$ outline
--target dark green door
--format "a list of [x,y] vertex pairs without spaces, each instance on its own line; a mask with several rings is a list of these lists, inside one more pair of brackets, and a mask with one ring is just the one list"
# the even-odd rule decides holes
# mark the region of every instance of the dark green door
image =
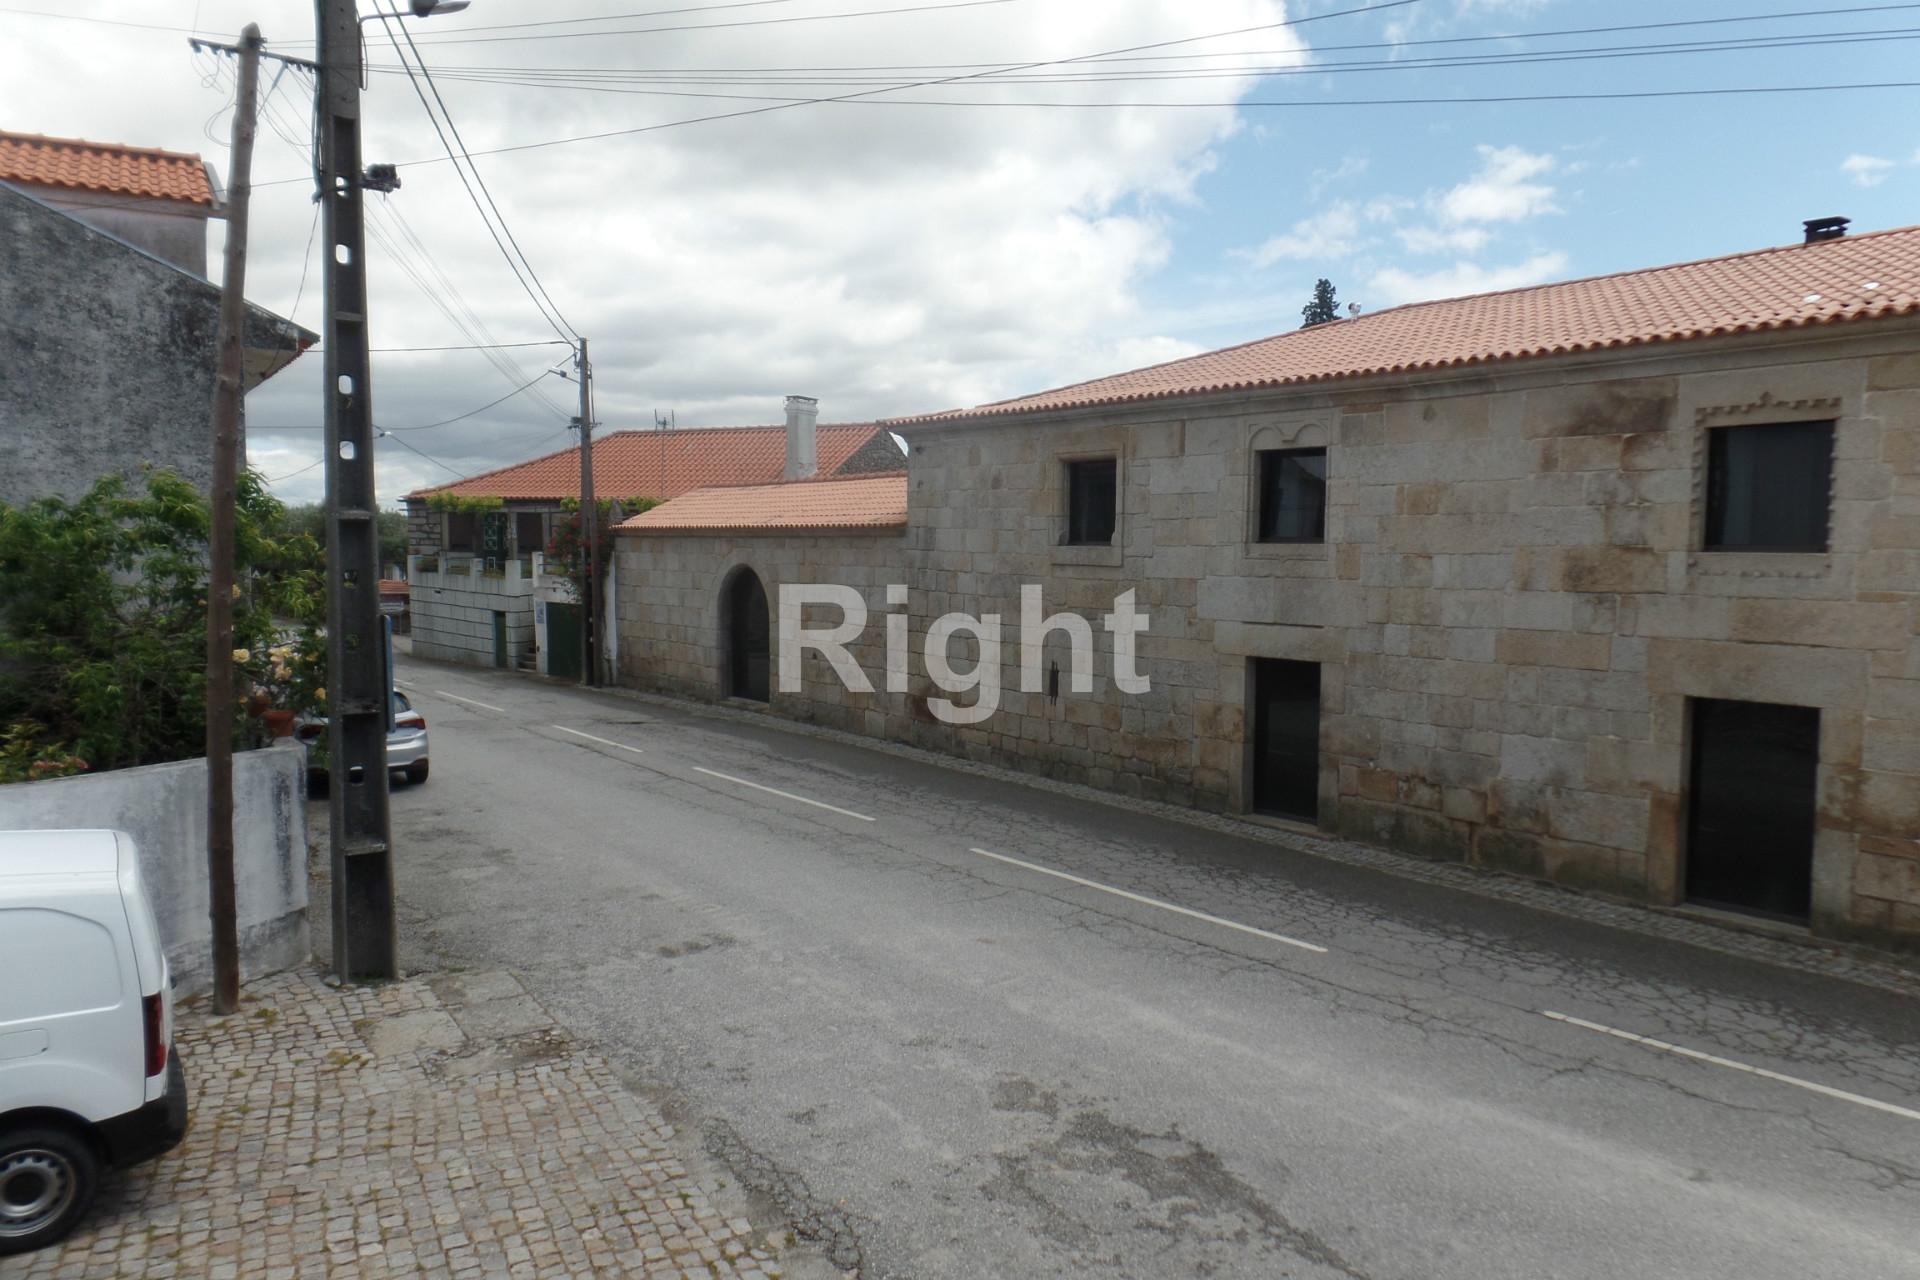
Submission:
[[581,610],[577,604],[547,603],[548,674],[553,677],[576,680],[581,677]]
[[493,611],[492,618],[493,663],[496,668],[505,668],[508,664],[507,616],[504,611]]

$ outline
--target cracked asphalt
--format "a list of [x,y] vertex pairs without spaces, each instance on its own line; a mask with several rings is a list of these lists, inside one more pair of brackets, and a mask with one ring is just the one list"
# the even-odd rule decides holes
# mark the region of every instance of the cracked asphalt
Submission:
[[[770,1215],[839,1266],[872,1277],[1050,1276],[1389,1277],[1914,1277],[1920,1273],[1920,983],[1910,972],[1465,873],[1216,822],[1188,822],[741,716],[404,659],[400,679],[431,722],[434,773],[426,785],[393,790],[398,882],[409,965],[512,969],[575,1034],[600,1044]],[[1326,949],[1322,954],[981,856],[976,848]],[[1756,1075],[1546,1018],[1548,1010],[1783,1076]]]

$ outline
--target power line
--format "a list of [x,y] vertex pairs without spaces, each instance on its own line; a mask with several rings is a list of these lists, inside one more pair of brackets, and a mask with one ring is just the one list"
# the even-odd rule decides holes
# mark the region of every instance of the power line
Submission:
[[1017,0],[939,0],[935,3],[842,12],[728,22],[573,32],[558,32],[534,35],[469,37],[452,33],[439,37],[425,36],[426,42],[436,47],[444,46],[588,38],[756,27],[985,7],[1017,2]]
[[[1002,84],[1077,86],[1100,83],[1146,83],[1320,75],[1341,73],[1467,69],[1637,57],[1760,51],[1867,43],[1889,43],[1920,38],[1920,28],[1909,27],[1825,37],[1769,37],[1765,43],[1693,42],[1549,51],[1422,60],[1171,70],[1127,73],[1078,73],[1068,76],[1003,77],[992,82],[977,82],[967,87],[991,87]],[[443,73],[443,77],[484,84],[630,95],[797,102],[815,100],[798,97],[619,87],[623,83],[638,84],[748,86],[757,82],[749,79],[713,79],[636,76],[620,80],[604,76],[583,84],[563,72],[531,80],[508,75]],[[859,83],[843,79],[763,80],[767,86]],[[894,105],[920,101],[904,99],[868,99],[860,105]],[[947,105],[1002,105],[948,100]],[[1139,106],[1182,105],[1140,101]]]
[[[510,384],[517,384],[527,375],[497,353],[509,344],[499,343],[404,218],[398,207],[380,203],[368,206],[383,215],[391,215],[399,232],[417,248],[420,256],[439,281],[438,290],[427,281],[402,245],[387,236],[376,219],[367,221],[366,230],[393,255],[394,261],[429,301],[452,323],[457,331],[472,340],[464,349],[479,350]],[[263,113],[275,133],[293,150],[307,154],[268,99]],[[553,415],[564,420],[569,416],[537,389],[533,397]],[[445,298],[450,296],[472,322],[470,327],[448,305]],[[514,345],[573,345],[558,339],[545,342]]]
[[[1314,45],[1307,52],[1320,53],[1378,49],[1397,50],[1408,47],[1538,39],[1785,20],[1807,17],[1826,18],[1856,14],[1914,10],[1920,3],[1908,2],[1816,10],[1798,10],[1742,15],[1528,32],[1513,32],[1372,42]],[[764,73],[882,72],[915,73],[1006,68],[1017,65],[1018,59],[984,63],[938,64],[863,64],[802,67],[608,68],[573,68],[575,72],[604,71],[625,74],[653,70],[670,72],[759,74]],[[1300,50],[1240,50],[1210,53],[1160,54],[1144,58],[1112,56],[1087,61],[1146,62],[1249,56],[1288,55]],[[523,68],[464,67],[460,70],[519,70]],[[395,70],[373,64],[371,70]],[[549,69],[528,67],[528,71]]]
[[569,25],[643,18],[767,6],[792,2],[792,0],[736,0],[730,3],[603,15],[576,18],[458,28],[463,32],[507,30],[549,26]]
[[561,339],[506,343],[464,344],[437,346],[389,347],[374,347],[369,350],[378,353],[407,353],[526,348],[557,345],[568,346],[573,344]]
[[[378,207],[383,216],[390,217],[394,229],[405,244],[409,245],[470,322],[468,326],[455,325],[471,340],[485,339],[485,356],[511,383],[524,376],[524,371],[499,353],[502,346],[482,316],[463,294],[422,237],[416,232],[400,203],[382,201]],[[570,416],[537,388],[532,397],[563,421]],[[538,343],[542,346],[552,342],[572,348],[572,343],[564,338]],[[438,296],[428,289],[429,296],[436,306],[440,305]]]
[[[578,332],[567,322],[524,254],[488,190],[414,41],[410,31],[402,21],[399,29],[420,68],[418,80],[409,69],[408,78],[448,156],[493,239],[531,299],[560,336],[578,339]],[[406,56],[382,6],[380,17],[402,66],[406,67]],[[446,129],[442,130],[440,122],[420,85],[420,80],[424,80],[445,119]],[[456,145],[466,163],[464,171],[454,155]],[[484,209],[475,193],[475,185],[486,199]],[[472,181],[468,182],[467,171],[471,171]],[[400,21],[396,12],[392,20]],[[447,139],[450,131],[453,141]]]
[[[447,426],[469,419],[521,394],[537,384],[541,379],[551,374],[555,370],[543,370],[541,373],[502,396],[477,408],[441,421],[414,426],[384,428],[381,430],[398,432],[421,431]],[[266,431],[317,430],[323,429],[323,424],[284,424],[255,426],[253,430]]]
[[[495,148],[471,154],[486,155],[505,154],[568,144],[641,134],[696,124],[749,117],[811,104],[851,101],[897,90],[930,87],[993,76],[998,71],[983,71],[870,89],[831,97],[788,100],[752,108],[642,126]],[[1046,66],[1071,64],[1277,29],[1337,18],[1397,9],[1416,4],[1422,0],[1382,0],[1378,3],[1224,31],[1171,39],[1078,56],[1039,60],[1009,67],[1006,71],[1019,72]],[[434,163],[438,161],[419,161],[406,164]]]

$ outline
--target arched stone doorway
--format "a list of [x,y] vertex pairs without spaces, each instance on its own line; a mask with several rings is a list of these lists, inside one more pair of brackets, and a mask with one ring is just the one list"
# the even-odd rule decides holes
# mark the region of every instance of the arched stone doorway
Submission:
[[728,580],[723,590],[722,621],[725,658],[725,694],[766,703],[770,698],[771,636],[767,597],[760,579],[750,568],[741,567]]

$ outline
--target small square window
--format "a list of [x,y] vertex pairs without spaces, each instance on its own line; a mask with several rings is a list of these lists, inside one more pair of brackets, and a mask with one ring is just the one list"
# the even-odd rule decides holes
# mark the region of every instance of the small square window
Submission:
[[1325,448],[1261,451],[1259,455],[1259,483],[1257,537],[1260,542],[1315,543],[1325,541],[1326,491],[1326,452]]
[[1828,549],[1833,435],[1833,423],[1821,422],[1713,428],[1709,433],[1709,466],[1705,549],[1711,551],[1820,552]]
[[1070,461],[1066,465],[1068,513],[1065,543],[1069,545],[1106,545],[1111,544],[1116,525],[1117,507],[1117,461],[1113,459]]

